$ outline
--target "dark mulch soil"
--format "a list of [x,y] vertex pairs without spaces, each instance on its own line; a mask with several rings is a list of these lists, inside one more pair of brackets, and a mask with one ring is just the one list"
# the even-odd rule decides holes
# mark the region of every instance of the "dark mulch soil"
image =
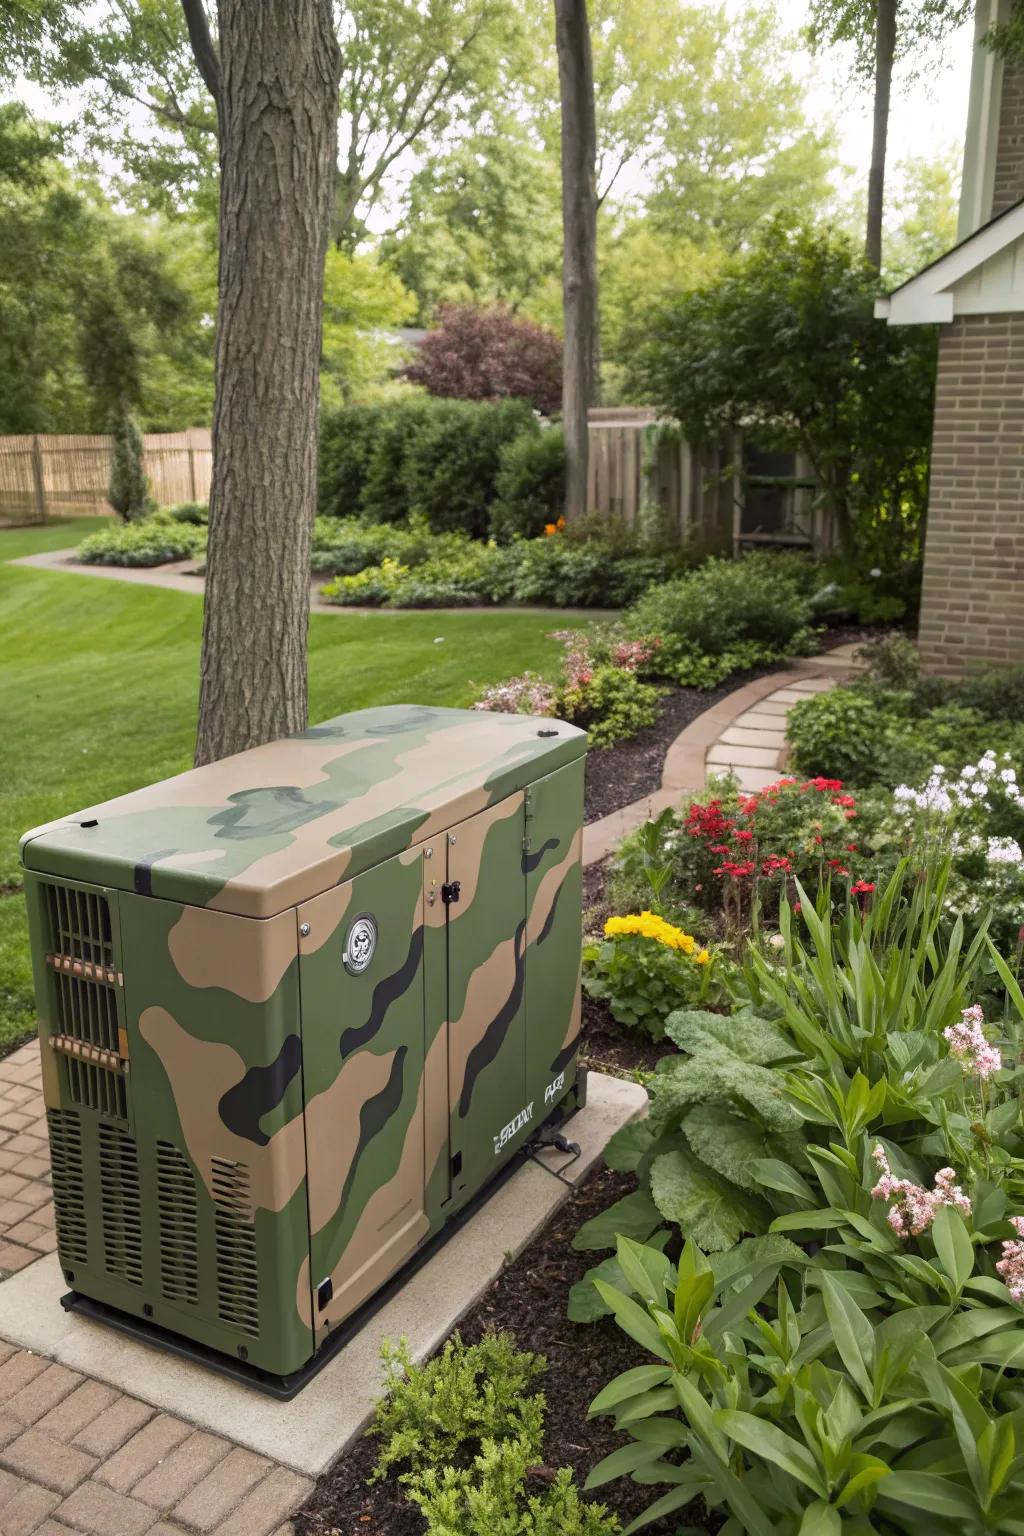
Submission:
[[634,1078],[639,1074],[653,1072],[664,1055],[679,1054],[671,1041],[653,1041],[641,1030],[632,1030],[615,1022],[605,1005],[583,994],[582,1010],[581,1059],[591,1070],[621,1077]]
[[666,752],[678,734],[701,714],[747,680],[760,674],[752,672],[710,691],[674,686],[668,689],[661,700],[657,722],[626,741],[588,752],[586,769],[585,820],[588,824],[659,789]]
[[[463,1340],[476,1343],[488,1329],[512,1331],[521,1347],[544,1354],[549,1367],[539,1382],[547,1401],[545,1459],[547,1468],[573,1467],[582,1483],[591,1467],[627,1440],[605,1419],[587,1420],[587,1405],[615,1374],[651,1359],[610,1320],[576,1326],[565,1318],[568,1290],[603,1255],[573,1251],[570,1242],[582,1223],[634,1188],[633,1178],[601,1168],[593,1172],[522,1255],[497,1278],[459,1327]],[[424,1521],[404,1500],[396,1482],[366,1486],[377,1453],[373,1438],[362,1439],[320,1482],[296,1522],[300,1536],[334,1532],[354,1536],[422,1536]],[[627,1478],[609,1484],[594,1496],[629,1522],[666,1490],[640,1487]],[[679,1527],[679,1515],[650,1527],[651,1536],[665,1536]]]

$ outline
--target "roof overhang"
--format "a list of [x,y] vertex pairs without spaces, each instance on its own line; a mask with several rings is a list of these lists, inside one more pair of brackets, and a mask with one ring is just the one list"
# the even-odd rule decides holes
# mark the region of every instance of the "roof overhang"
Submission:
[[993,282],[969,284],[969,280],[988,266],[992,272],[997,272],[997,260],[1024,238],[1024,203],[1023,199],[979,229],[891,293],[875,301],[875,316],[893,325],[949,323],[960,313],[1012,312],[1024,309],[1024,297],[1014,269]]

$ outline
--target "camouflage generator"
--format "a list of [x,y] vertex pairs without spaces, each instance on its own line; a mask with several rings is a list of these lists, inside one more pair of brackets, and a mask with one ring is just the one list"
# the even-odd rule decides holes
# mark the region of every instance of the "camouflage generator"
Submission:
[[400,705],[362,710],[30,831],[23,842],[60,1259],[73,1305],[84,1305],[290,1395],[391,1276],[425,1249],[546,1122],[578,1107],[582,1089],[577,1079],[584,733],[557,720]]

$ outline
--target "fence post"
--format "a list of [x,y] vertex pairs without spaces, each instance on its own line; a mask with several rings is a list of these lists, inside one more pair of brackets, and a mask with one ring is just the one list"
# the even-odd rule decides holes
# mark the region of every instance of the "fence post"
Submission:
[[190,479],[190,500],[194,503],[198,500],[195,464],[195,448],[190,436],[188,451],[189,479]]
[[42,457],[39,441],[38,434],[33,434],[32,440],[31,457],[33,488],[39,522],[46,524],[47,516]]

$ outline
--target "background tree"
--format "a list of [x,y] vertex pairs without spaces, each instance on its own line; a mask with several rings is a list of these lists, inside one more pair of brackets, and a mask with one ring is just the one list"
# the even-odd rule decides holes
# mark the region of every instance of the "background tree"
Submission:
[[523,399],[545,415],[558,411],[562,394],[562,345],[553,333],[526,319],[518,318],[501,305],[488,308],[467,305],[447,307],[440,312],[440,324],[418,344],[416,361],[405,371],[410,381],[424,385],[431,394],[471,400]]
[[900,60],[918,58],[921,51],[940,42],[974,12],[974,0],[811,0],[809,34],[812,46],[853,44],[855,73],[873,87],[872,153],[869,174],[865,245],[866,259],[877,269],[881,267],[884,196],[890,103],[894,65]]
[[596,162],[596,128],[590,34],[586,0],[555,0],[555,30],[560,82],[563,243],[563,421],[566,456],[566,521],[582,519],[587,514],[588,411],[594,397],[598,335],[596,224],[597,216]]
[[639,395],[677,417],[690,441],[721,443],[739,428],[763,449],[800,450],[810,461],[847,552],[854,550],[859,524],[888,530],[892,546],[898,549],[904,534],[915,540],[926,502],[936,346],[932,328],[880,326],[872,312],[878,277],[870,263],[856,255],[848,240],[822,229],[789,230],[776,223],[753,251],[735,260],[708,285],[667,304],[645,338],[637,338],[631,384]]
[[213,48],[200,0],[184,0],[198,66],[217,105],[220,148],[220,256],[212,478],[196,762],[203,763],[304,728],[307,720],[307,644],[310,546],[316,499],[316,461],[324,265],[335,179],[338,52],[329,0],[219,0],[219,50]]

